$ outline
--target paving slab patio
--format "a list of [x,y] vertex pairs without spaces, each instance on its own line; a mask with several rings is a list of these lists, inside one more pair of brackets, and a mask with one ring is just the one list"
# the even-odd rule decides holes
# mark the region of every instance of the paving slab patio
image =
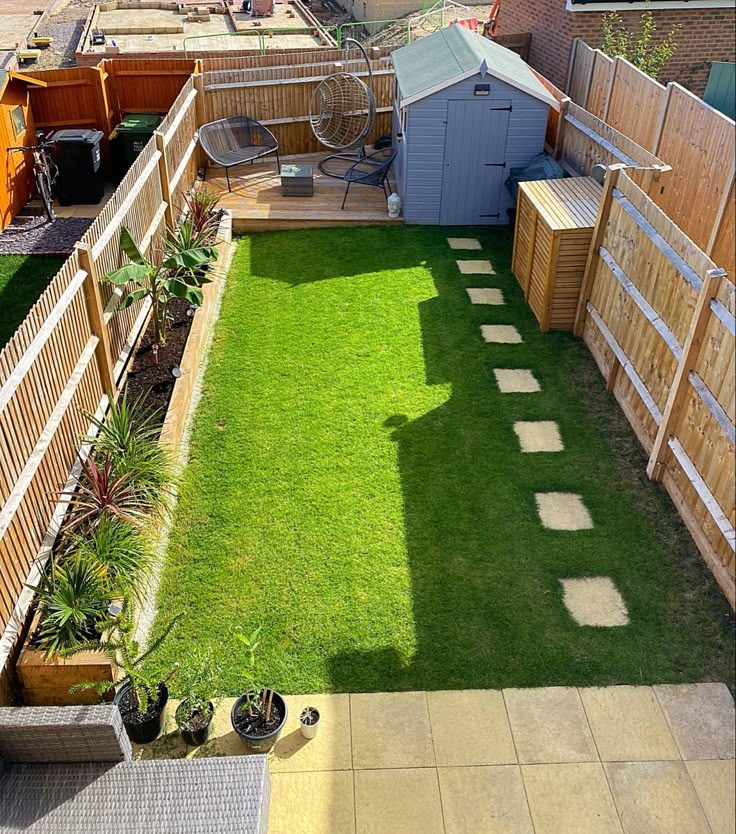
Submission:
[[522,453],[563,452],[564,446],[561,438],[558,424],[554,421],[517,421],[512,425],[517,436]]
[[[287,696],[289,722],[268,758],[272,781],[269,834],[734,834],[736,770],[725,727],[733,720],[734,702],[727,688],[716,683],[659,687],[631,686],[579,689],[567,687],[524,689]],[[233,699],[228,697],[218,704],[209,742],[197,749],[184,746],[172,720],[178,702],[167,704],[164,732],[153,744],[134,749],[137,758],[197,757],[247,754],[229,723]],[[316,739],[304,740],[298,731],[298,715],[306,704],[319,708],[322,721]],[[704,752],[719,753],[723,758],[703,759]]]
[[481,325],[481,333],[484,341],[488,343],[511,344],[520,344],[523,340],[517,328],[513,325]]
[[466,288],[471,304],[476,305],[504,305],[503,292],[497,288]]
[[578,625],[597,627],[620,627],[628,624],[629,618],[625,604],[621,595],[610,577],[583,577],[583,578],[560,579],[563,589],[563,603],[572,617]]
[[541,391],[541,387],[531,370],[525,369],[507,369],[495,368],[493,372],[500,392],[505,394],[516,393],[535,393]]
[[593,528],[593,522],[581,496],[571,493],[551,492],[547,493],[539,493],[535,495],[539,516],[543,526],[547,529],[561,531],[571,531]]

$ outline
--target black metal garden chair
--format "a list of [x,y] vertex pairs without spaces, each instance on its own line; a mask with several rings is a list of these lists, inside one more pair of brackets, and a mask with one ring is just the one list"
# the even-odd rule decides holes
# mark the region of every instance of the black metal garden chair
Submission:
[[351,184],[358,184],[382,188],[387,199],[389,195],[386,184],[389,171],[397,154],[396,149],[392,149],[389,155],[386,155],[384,150],[380,150],[366,156],[356,162],[345,171],[343,178],[347,183],[346,189],[341,209],[344,209]]
[[273,134],[266,127],[255,120],[246,116],[236,116],[211,122],[202,126],[199,131],[199,138],[204,151],[215,166],[225,168],[228,191],[231,191],[229,176],[229,168],[275,153],[278,171],[280,171],[280,162],[278,152],[279,145]]

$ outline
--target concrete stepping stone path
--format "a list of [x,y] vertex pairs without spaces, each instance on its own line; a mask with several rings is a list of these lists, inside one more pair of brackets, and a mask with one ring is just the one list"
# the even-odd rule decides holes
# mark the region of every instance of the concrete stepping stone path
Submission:
[[560,452],[564,449],[558,425],[555,421],[516,421],[513,427],[518,439],[522,453]]
[[572,493],[551,492],[547,493],[539,493],[535,495],[539,516],[544,527],[551,530],[564,531],[575,531],[593,528],[593,521],[580,495]]
[[496,273],[489,260],[457,260],[456,263],[461,273],[465,275],[491,275]]
[[578,625],[600,627],[619,627],[629,624],[629,616],[624,602],[612,579],[608,577],[584,577],[586,578],[560,579],[563,589],[563,602],[569,613]]
[[531,370],[525,369],[505,369],[495,368],[493,371],[497,384],[501,393],[507,394],[514,393],[535,393],[541,391],[541,387]]
[[481,250],[481,245],[480,241],[474,238],[447,238],[447,242],[452,250]]
[[523,340],[517,328],[513,325],[481,325],[481,333],[484,341],[488,343],[507,344],[520,344]]
[[501,290],[496,288],[466,288],[471,304],[478,305],[504,305],[504,300],[503,295]]

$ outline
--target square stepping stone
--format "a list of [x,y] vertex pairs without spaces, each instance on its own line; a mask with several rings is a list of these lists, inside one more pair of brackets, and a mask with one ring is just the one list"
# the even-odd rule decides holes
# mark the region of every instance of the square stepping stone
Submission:
[[494,369],[493,372],[498,386],[501,393],[533,393],[541,391],[541,387],[531,370],[523,369]]
[[685,765],[706,817],[714,834],[732,834],[736,828],[736,762],[730,760],[726,761],[687,761]]
[[[286,696],[288,715],[286,724],[269,758],[270,773],[283,772],[343,770],[352,770],[352,755],[350,735],[350,702],[348,694]],[[306,743],[300,732],[299,715],[305,706],[313,706],[319,710],[321,718],[320,728],[316,737]]]
[[[437,773],[434,768],[417,768],[390,770],[356,770],[355,775],[355,814],[357,834],[382,834],[387,831],[393,834],[445,834]],[[302,831],[297,827],[291,834]]]
[[590,529],[594,526],[592,519],[580,496],[572,493],[549,492],[551,493],[539,493],[535,495],[539,516],[544,527],[551,530],[564,531],[570,531],[586,529]]
[[[448,766],[494,765],[516,763],[517,759],[503,697],[500,691],[488,690],[428,691],[428,700],[432,734],[437,766]],[[466,723],[447,720],[453,715],[473,715],[473,721]]]
[[578,691],[569,687],[547,687],[543,688],[517,689],[504,689],[503,693],[520,764],[531,764],[577,762],[594,762],[599,760],[594,742]]
[[581,626],[612,627],[626,626],[630,621],[624,601],[612,580],[608,577],[587,577],[574,579],[560,579],[563,589],[563,602],[573,619]]
[[655,686],[654,690],[682,755],[683,759],[689,760],[734,758],[736,745],[735,736],[736,718],[733,699],[727,686],[720,683],[704,683],[700,684],[666,685]]
[[683,762],[630,762],[626,763],[606,763],[604,767],[619,815],[626,825],[625,834],[710,834],[710,830]]
[[439,768],[439,779],[446,834],[534,834],[519,766],[508,766]]
[[579,692],[602,761],[636,761],[679,760],[679,752],[652,688],[645,686],[612,686],[597,688],[581,688]]
[[516,327],[512,325],[481,325],[481,331],[484,341],[488,343],[517,344],[522,343],[522,339]]
[[502,291],[496,288],[467,288],[468,295],[472,304],[477,305],[503,305],[504,301]]
[[356,694],[350,695],[353,754],[353,768],[360,769],[435,767],[435,759],[426,692],[398,692],[394,693]]
[[355,832],[355,809],[353,775],[351,771],[327,771],[325,772],[275,773],[271,774],[271,794],[268,825],[269,834],[330,834],[337,832],[348,834]]
[[496,273],[489,260],[456,260],[457,265],[461,273],[467,275],[491,275]]
[[452,250],[478,250],[482,249],[480,241],[474,238],[447,238],[447,242]]
[[521,769],[535,831],[546,834],[622,834],[622,830],[601,763],[575,763],[525,766]]
[[519,441],[522,453],[554,452],[560,452],[564,449],[558,425],[555,421],[516,421],[513,427]]

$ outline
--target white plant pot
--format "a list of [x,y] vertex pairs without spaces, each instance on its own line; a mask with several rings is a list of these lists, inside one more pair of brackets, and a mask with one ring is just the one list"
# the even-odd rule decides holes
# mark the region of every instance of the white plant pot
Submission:
[[307,739],[313,739],[317,734],[321,720],[319,713],[316,709],[317,715],[317,721],[313,724],[306,724],[302,721],[300,715],[300,727],[302,736]]

